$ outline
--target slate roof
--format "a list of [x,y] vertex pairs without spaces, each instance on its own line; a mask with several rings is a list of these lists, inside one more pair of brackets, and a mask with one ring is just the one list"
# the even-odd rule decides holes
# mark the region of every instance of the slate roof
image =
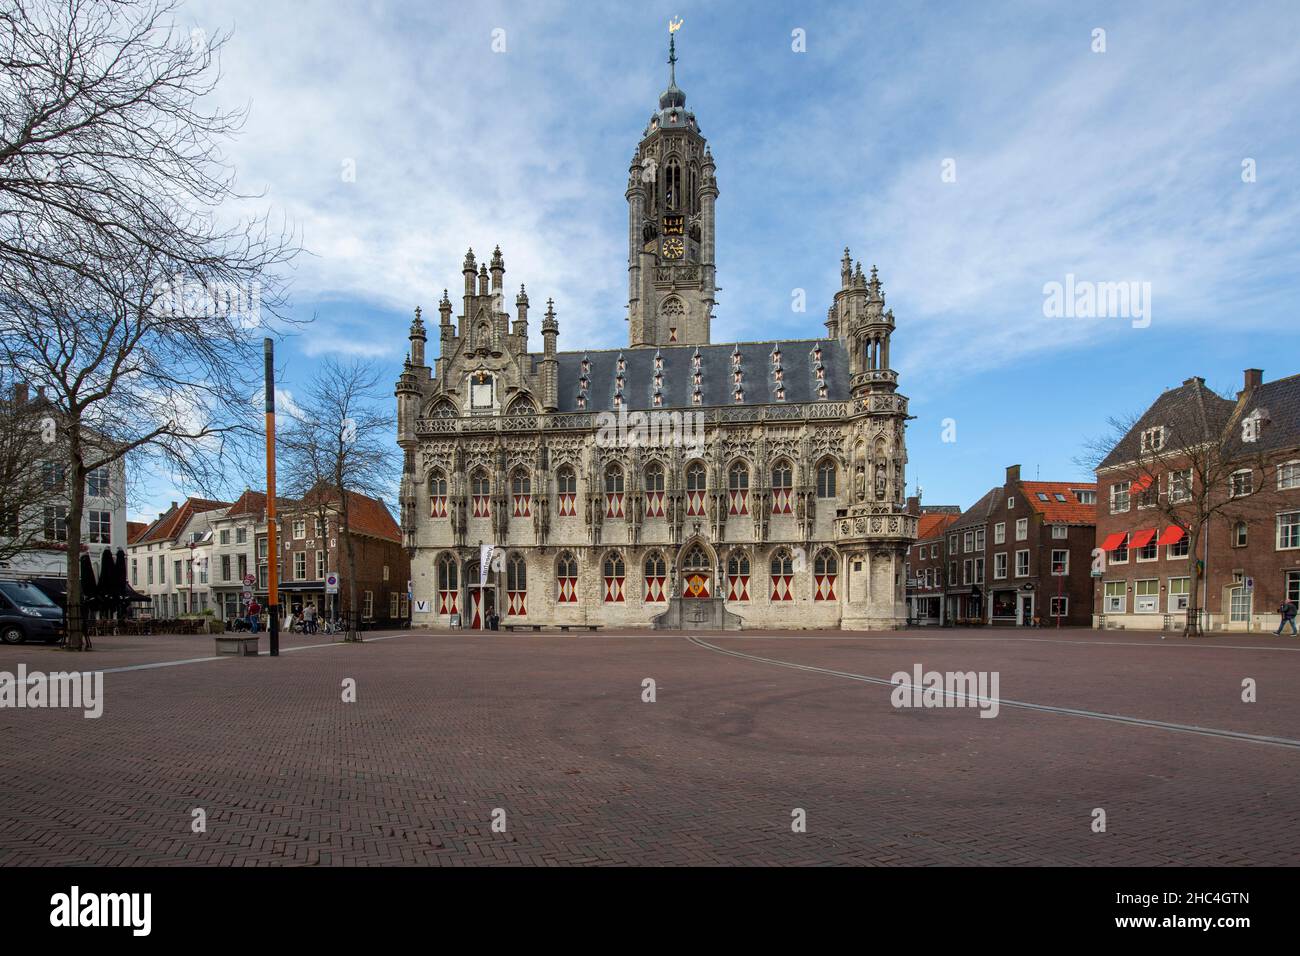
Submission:
[[1002,485],[992,488],[967,510],[945,530],[948,531],[985,524],[995,504],[1000,498],[1003,491]]
[[[779,346],[786,404],[818,401],[814,350],[820,347],[828,401],[849,399],[849,363],[846,349],[839,339],[802,339],[699,345],[702,403],[694,406],[693,359],[698,346],[690,345],[558,353],[558,403],[560,412],[614,411],[618,357],[624,359],[623,406],[629,410],[690,409],[698,407],[777,404],[773,347]],[[744,401],[734,401],[733,355],[739,350]],[[656,353],[662,357],[662,405],[654,406]],[[583,358],[588,361],[586,406],[580,410],[578,401]],[[532,353],[534,372],[543,355]]]
[[1169,448],[1190,446],[1203,441],[1218,441],[1233,412],[1235,403],[1218,395],[1205,386],[1203,379],[1194,377],[1186,380],[1181,386],[1165,390],[1110,452],[1098,467],[1098,471],[1138,460],[1141,452],[1141,435],[1144,430],[1160,425],[1169,429]]
[[[1092,525],[1096,523],[1097,504],[1082,504],[1073,492],[1077,490],[1096,490],[1097,484],[1092,482],[1065,482],[1021,481],[1021,486],[1030,504],[1036,512],[1043,515],[1046,522],[1057,524],[1069,524]],[[1046,495],[1047,501],[1039,499],[1040,494]],[[1057,500],[1058,494],[1065,498],[1064,502]]]
[[[1246,400],[1240,417],[1235,419],[1224,438],[1224,454],[1230,460],[1247,456],[1283,451],[1300,447],[1300,375],[1293,376],[1259,384]],[[1252,416],[1258,410],[1267,410],[1267,422],[1258,428],[1257,441],[1244,442],[1240,419]]]

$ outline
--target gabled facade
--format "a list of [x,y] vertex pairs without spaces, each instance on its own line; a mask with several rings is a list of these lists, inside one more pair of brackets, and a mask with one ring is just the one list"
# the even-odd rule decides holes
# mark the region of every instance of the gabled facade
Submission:
[[[1300,375],[1265,383],[1259,369],[1247,369],[1235,400],[1221,397],[1205,386],[1204,378],[1194,377],[1158,396],[1097,469],[1099,496],[1098,543],[1105,555],[1104,570],[1094,605],[1094,622],[1098,627],[1161,630],[1182,629],[1190,605],[1201,607],[1203,626],[1211,630],[1274,630],[1278,621],[1276,610],[1285,598],[1300,603]],[[1197,500],[1204,494],[1216,511],[1194,544],[1186,527],[1195,513],[1208,513],[1211,507]],[[1198,586],[1192,595],[1192,561],[1197,561]]]

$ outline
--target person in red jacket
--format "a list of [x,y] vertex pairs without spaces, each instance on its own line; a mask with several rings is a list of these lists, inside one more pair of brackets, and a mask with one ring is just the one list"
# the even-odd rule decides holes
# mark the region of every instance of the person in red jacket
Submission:
[[250,633],[258,633],[259,627],[259,617],[261,610],[260,604],[254,599],[249,602],[247,612]]

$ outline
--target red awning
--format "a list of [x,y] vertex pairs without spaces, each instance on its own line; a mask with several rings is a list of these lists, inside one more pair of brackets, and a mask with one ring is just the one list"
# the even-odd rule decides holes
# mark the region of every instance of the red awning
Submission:
[[1156,534],[1156,529],[1153,528],[1135,531],[1130,541],[1130,548],[1135,550],[1143,548],[1155,538]]
[[1115,550],[1123,543],[1127,536],[1127,532],[1117,532],[1110,535],[1106,538],[1102,546],[1102,550],[1107,552]]
[[1185,534],[1183,527],[1175,525],[1169,525],[1161,535],[1157,543],[1162,546],[1176,544],[1184,538]]
[[1152,476],[1148,474],[1144,474],[1135,480],[1132,485],[1134,491],[1144,491],[1151,485],[1153,480]]

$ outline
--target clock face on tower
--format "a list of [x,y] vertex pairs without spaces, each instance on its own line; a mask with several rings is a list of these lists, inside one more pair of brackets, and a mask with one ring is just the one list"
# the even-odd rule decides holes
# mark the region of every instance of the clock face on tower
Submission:
[[683,258],[684,254],[684,240],[680,237],[670,236],[663,239],[662,252],[664,258],[674,260]]

